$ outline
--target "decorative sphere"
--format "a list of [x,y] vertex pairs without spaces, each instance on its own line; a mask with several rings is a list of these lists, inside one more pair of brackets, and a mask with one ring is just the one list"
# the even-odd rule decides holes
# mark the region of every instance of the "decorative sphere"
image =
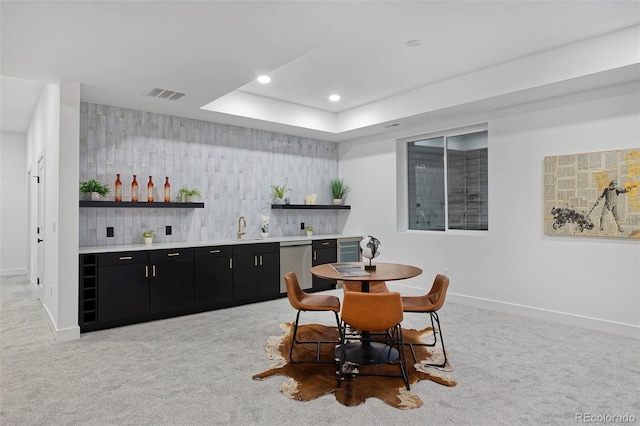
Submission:
[[381,245],[380,241],[376,238],[372,236],[366,236],[360,243],[360,251],[363,257],[371,260],[376,257],[380,254]]

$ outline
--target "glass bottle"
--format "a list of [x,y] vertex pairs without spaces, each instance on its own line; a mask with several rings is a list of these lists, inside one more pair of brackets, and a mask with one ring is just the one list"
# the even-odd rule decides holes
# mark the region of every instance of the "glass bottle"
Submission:
[[120,178],[120,174],[117,174],[117,178],[115,184],[115,201],[119,202],[122,201],[122,184]]
[[170,186],[169,179],[167,176],[165,181],[164,188],[164,202],[170,202]]
[[147,187],[148,197],[148,202],[150,202],[150,203],[154,201],[153,190],[154,192],[154,185],[152,181],[152,176],[149,176],[149,181]]
[[133,180],[131,186],[131,201],[134,202],[138,202],[138,184],[136,179],[136,175],[133,175]]

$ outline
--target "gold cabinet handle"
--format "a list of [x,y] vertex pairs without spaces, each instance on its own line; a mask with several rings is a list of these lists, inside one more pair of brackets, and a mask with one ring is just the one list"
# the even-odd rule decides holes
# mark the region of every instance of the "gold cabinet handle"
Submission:
[[149,276],[148,271],[149,273],[148,266],[149,265],[145,265],[145,278],[148,278]]
[[124,257],[119,257],[119,260],[131,260],[133,259],[132,256],[122,256]]
[[232,260],[234,259],[230,258],[229,259],[229,269],[233,269]]
[[258,266],[257,257],[258,256],[254,256],[254,266]]
[[325,246],[331,244],[328,242],[324,242],[321,244]]
[[220,253],[222,251],[219,249],[215,250],[210,250],[209,253],[212,254],[216,253]]
[[313,253],[313,260],[317,260],[317,253],[315,250]]
[[181,254],[178,252],[174,253],[168,253],[167,256],[170,257],[178,256]]
[[155,277],[156,275],[156,265],[153,265],[152,268],[152,276]]
[[263,264],[263,257],[264,256],[260,255],[260,261],[259,263],[261,267]]

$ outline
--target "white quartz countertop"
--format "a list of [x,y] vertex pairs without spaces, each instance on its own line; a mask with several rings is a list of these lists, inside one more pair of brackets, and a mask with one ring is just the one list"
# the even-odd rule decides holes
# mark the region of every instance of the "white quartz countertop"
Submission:
[[288,243],[300,241],[301,242],[309,242],[314,240],[362,238],[362,235],[337,234],[314,235],[310,237],[302,236],[273,237],[263,238],[249,238],[240,240],[234,239],[172,242],[154,243],[151,245],[139,244],[117,245],[94,246],[80,247],[79,254],[86,254],[131,251],[156,250],[169,249],[199,247],[233,245],[248,244],[271,243],[279,243],[283,242]]

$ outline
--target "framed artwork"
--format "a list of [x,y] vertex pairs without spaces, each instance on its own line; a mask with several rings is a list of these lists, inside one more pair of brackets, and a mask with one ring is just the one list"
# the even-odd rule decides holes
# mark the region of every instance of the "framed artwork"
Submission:
[[596,236],[622,238],[640,238],[640,148],[628,149],[544,157],[544,234],[558,235]]

